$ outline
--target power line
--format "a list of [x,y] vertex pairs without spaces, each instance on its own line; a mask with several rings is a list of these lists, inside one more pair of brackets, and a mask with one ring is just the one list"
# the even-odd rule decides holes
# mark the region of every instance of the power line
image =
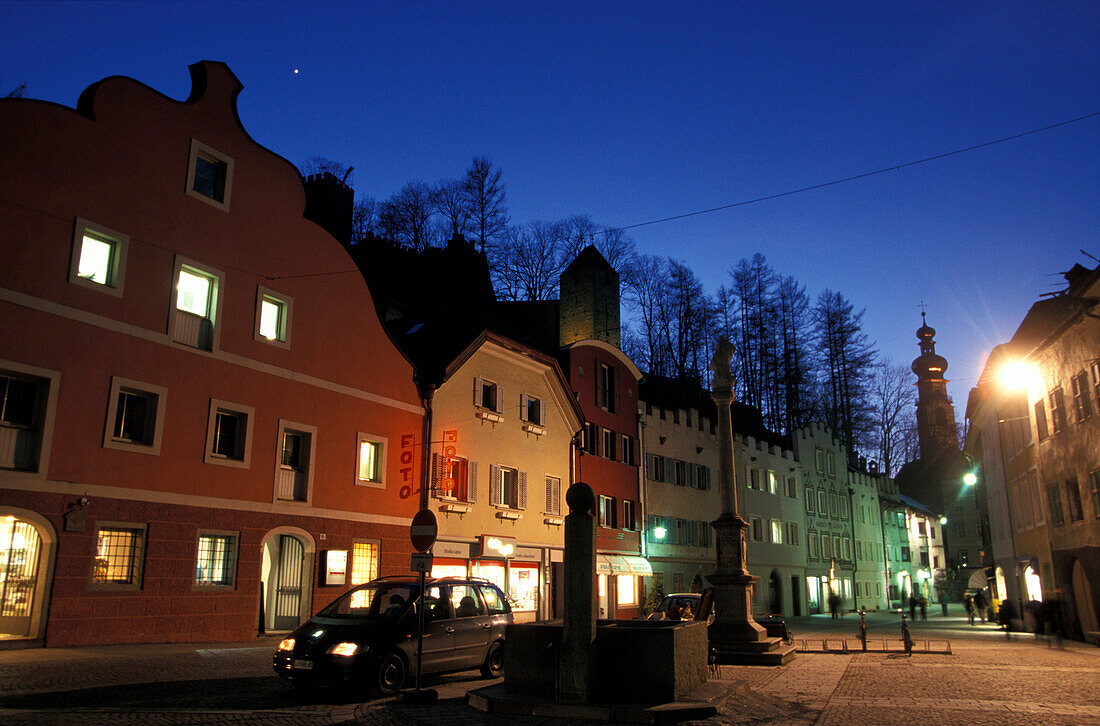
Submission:
[[775,199],[824,188],[910,167],[996,145],[1083,121],[1100,116],[1098,111],[1083,116],[1005,137],[911,161],[880,169],[782,192],[724,205],[618,227],[608,228],[603,232],[622,231],[701,215]]

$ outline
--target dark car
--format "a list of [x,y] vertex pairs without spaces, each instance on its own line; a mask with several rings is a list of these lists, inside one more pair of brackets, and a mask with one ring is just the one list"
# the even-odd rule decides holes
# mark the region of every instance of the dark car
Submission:
[[696,593],[675,593],[666,596],[651,614],[645,619],[652,620],[664,620],[668,619],[681,620],[686,607],[690,609],[692,619],[699,610],[701,602],[701,595]]
[[419,609],[424,606],[422,673],[431,674],[480,668],[484,677],[498,677],[503,671],[503,643],[505,627],[513,622],[512,610],[502,592],[489,581],[457,578],[429,579],[425,586],[426,596],[421,598],[419,583],[414,577],[384,578],[356,587],[317,613],[280,643],[272,661],[275,673],[301,686],[367,686],[387,696],[400,690],[408,674],[415,672]]

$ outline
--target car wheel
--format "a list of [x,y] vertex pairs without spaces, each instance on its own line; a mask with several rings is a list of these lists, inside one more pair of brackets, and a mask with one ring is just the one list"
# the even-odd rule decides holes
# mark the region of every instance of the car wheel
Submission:
[[393,695],[399,691],[405,681],[406,669],[404,661],[398,654],[390,654],[384,657],[378,668],[375,686],[379,693],[386,696]]
[[504,670],[503,651],[502,643],[499,640],[490,645],[486,658],[480,669],[482,675],[487,678],[495,678],[501,676]]

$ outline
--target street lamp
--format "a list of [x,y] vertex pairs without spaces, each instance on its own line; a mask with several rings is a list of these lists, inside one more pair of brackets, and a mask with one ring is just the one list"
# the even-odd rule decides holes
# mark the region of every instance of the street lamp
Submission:
[[963,483],[968,486],[974,486],[978,481],[976,473],[973,471],[969,471],[964,474],[963,479]]

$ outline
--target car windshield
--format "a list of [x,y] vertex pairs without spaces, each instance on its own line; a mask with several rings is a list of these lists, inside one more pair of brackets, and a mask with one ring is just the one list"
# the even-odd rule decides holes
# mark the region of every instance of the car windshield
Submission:
[[365,584],[350,591],[320,611],[318,615],[322,617],[339,618],[397,618],[403,614],[411,601],[418,597],[419,587],[416,583],[378,581]]

